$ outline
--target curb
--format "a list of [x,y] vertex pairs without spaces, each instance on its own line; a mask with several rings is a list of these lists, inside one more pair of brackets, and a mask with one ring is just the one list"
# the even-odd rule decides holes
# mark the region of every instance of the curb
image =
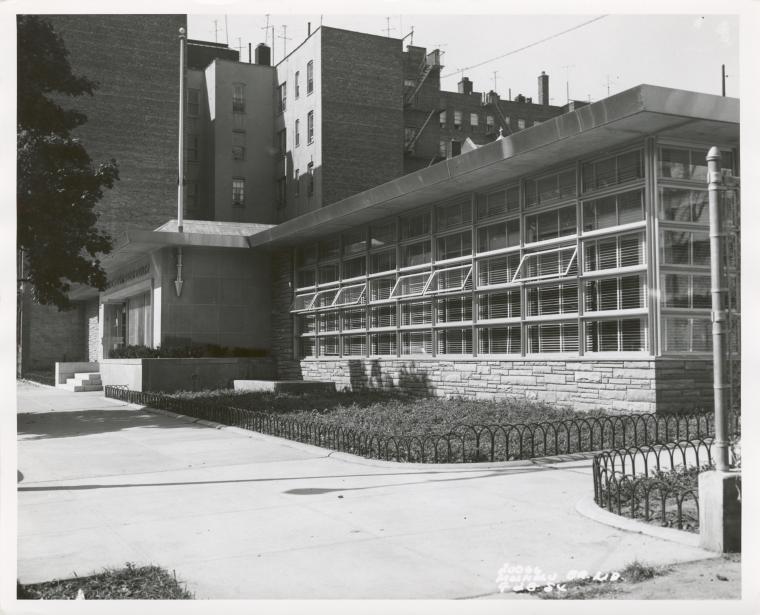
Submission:
[[443,471],[462,470],[500,470],[531,467],[537,469],[545,468],[552,469],[554,464],[592,459],[594,452],[530,459],[498,462],[454,463],[447,464],[398,462],[372,459],[275,436],[202,419],[198,419],[173,412],[121,401],[103,396],[106,400],[126,406],[136,410],[142,410],[215,429],[233,432],[245,437],[272,441],[284,446],[325,457],[364,466],[383,468],[435,469]]
[[696,548],[700,548],[699,542],[700,538],[699,534],[695,534],[672,528],[659,527],[615,514],[598,506],[592,497],[588,496],[576,501],[576,511],[583,516],[603,524],[623,530],[646,535],[678,543],[685,546]]

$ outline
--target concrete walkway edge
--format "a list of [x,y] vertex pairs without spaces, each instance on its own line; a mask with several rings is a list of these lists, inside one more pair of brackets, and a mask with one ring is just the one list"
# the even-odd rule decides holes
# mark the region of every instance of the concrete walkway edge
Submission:
[[639,533],[674,542],[691,547],[699,548],[699,535],[681,530],[656,526],[618,515],[604,509],[596,504],[592,497],[584,497],[576,502],[576,511],[586,517],[603,524],[620,529],[632,532]]

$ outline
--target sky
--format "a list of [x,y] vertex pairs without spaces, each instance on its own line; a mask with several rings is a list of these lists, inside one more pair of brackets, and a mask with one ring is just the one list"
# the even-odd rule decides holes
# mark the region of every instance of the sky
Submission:
[[519,93],[537,98],[537,77],[543,71],[550,75],[550,104],[561,105],[567,101],[568,88],[571,99],[597,100],[643,83],[716,94],[721,94],[721,65],[726,64],[726,94],[739,97],[739,19],[737,15],[676,14],[672,15],[607,15],[603,13],[579,15],[423,15],[350,15],[335,13],[320,15],[269,15],[268,22],[264,14],[191,14],[188,18],[189,38],[227,43],[232,47],[242,47],[241,59],[247,62],[249,41],[255,47],[261,41],[271,45],[274,25],[274,62],[281,61],[285,50],[292,51],[306,38],[308,21],[314,30],[319,24],[397,38],[409,35],[404,42],[432,49],[438,47],[443,53],[442,90],[455,90],[462,74],[473,81],[475,91],[485,92],[494,89],[504,98]]

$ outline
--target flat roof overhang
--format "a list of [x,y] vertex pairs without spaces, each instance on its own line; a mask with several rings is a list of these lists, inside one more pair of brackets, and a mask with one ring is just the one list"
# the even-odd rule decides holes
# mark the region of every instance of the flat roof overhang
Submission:
[[[157,249],[168,247],[205,247],[247,249],[251,248],[248,237],[241,235],[192,233],[179,233],[175,231],[162,231],[130,230],[119,236],[114,242],[112,252],[101,258],[101,265],[108,277]],[[76,284],[69,293],[69,299],[79,301],[98,297],[99,291],[91,286]]]
[[731,98],[648,85],[641,85],[495,141],[474,150],[388,182],[250,236],[251,247],[280,248],[315,239],[431,203],[515,179],[591,153],[616,148],[636,139],[655,134],[661,137],[731,146],[739,144],[739,99]]

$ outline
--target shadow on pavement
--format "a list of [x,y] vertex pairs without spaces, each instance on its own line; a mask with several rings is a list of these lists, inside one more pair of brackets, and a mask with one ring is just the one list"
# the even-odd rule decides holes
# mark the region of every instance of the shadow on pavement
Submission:
[[182,421],[170,420],[160,415],[138,410],[124,410],[114,409],[110,408],[40,413],[22,413],[17,416],[17,434],[28,440],[51,438],[62,438],[113,432],[139,427],[172,428],[188,428],[205,429],[205,427]]
[[[390,483],[366,487],[318,488],[305,488],[288,490],[282,493],[293,495],[308,495],[338,491],[347,491],[396,486],[402,486],[451,481],[469,480],[483,478],[489,478],[535,472],[551,471],[555,468],[533,466],[523,467],[516,468],[505,468],[501,470],[490,470],[486,471],[473,469],[467,471],[457,470],[435,470],[416,472],[382,473],[306,476],[222,480],[174,482],[140,483],[106,484],[32,486],[17,487],[19,492],[68,491],[103,489],[113,489],[139,487],[165,487],[174,486],[203,485],[236,484],[264,482],[316,480],[370,477],[432,475],[429,479],[400,483]],[[455,472],[463,476],[436,478],[437,474],[450,474]]]

